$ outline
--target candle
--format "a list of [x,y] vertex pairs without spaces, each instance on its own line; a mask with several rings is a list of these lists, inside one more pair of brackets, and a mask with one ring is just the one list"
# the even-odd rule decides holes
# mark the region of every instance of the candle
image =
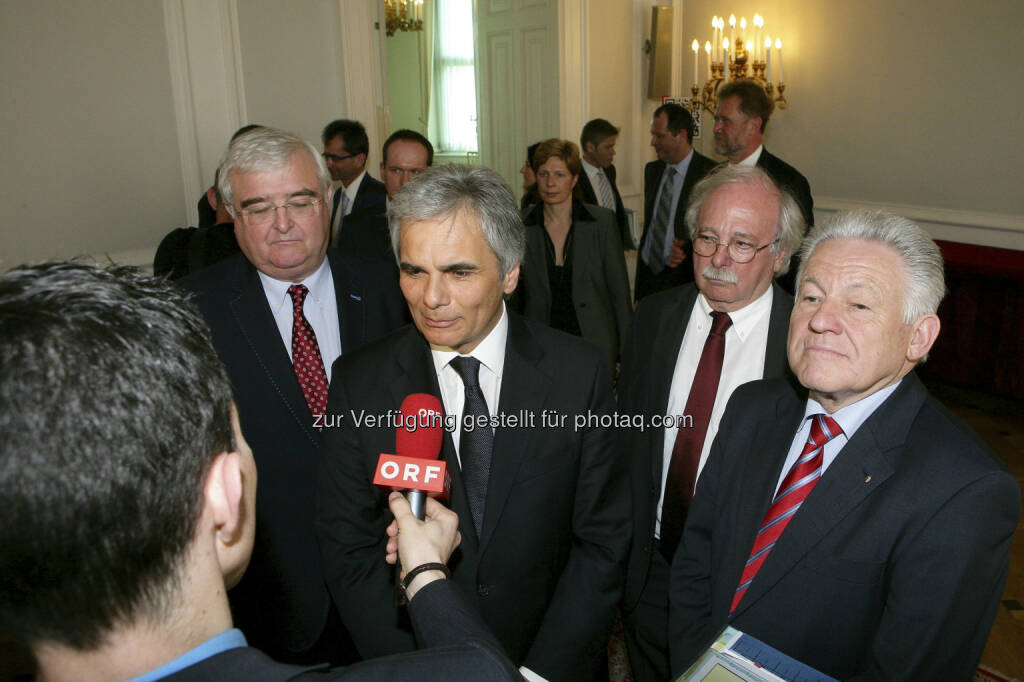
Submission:
[[723,40],[723,52],[724,74],[724,82],[727,83],[729,78],[729,47],[730,43],[728,39]]
[[735,46],[735,32],[736,20],[735,15],[731,14],[729,19],[730,31],[729,45]]
[[694,38],[691,45],[694,54],[693,63],[693,83],[696,87],[698,83],[698,75],[699,53],[700,46],[696,38]]
[[764,44],[766,65],[766,79],[768,83],[772,82],[771,73],[771,50],[772,42],[770,36],[765,38]]
[[778,81],[780,84],[784,82],[783,70],[782,47],[782,43],[781,39],[776,39],[775,43],[775,47],[777,51],[778,65]]
[[709,81],[712,75],[711,64],[712,59],[711,58],[712,45],[711,45],[710,41],[706,41],[704,49],[706,54],[708,58],[708,79]]

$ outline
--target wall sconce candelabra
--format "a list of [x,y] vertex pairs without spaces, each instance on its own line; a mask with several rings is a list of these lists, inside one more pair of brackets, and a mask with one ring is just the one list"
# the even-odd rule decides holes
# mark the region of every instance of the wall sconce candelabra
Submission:
[[393,36],[397,31],[423,31],[423,0],[384,0],[385,10],[385,24],[387,37]]
[[[786,86],[783,79],[782,42],[777,36],[773,44],[772,38],[764,32],[764,19],[756,13],[749,27],[745,16],[737,22],[735,15],[730,15],[728,36],[725,35],[725,18],[716,16],[712,20],[713,35],[711,40],[705,41],[703,50],[707,60],[707,80],[700,86],[700,44],[696,38],[692,41],[693,61],[693,78],[691,108],[695,113],[703,108],[713,115],[717,109],[719,88],[730,80],[750,79],[761,85],[778,108],[785,109],[789,105],[784,94]],[[772,82],[777,76],[777,83]]]

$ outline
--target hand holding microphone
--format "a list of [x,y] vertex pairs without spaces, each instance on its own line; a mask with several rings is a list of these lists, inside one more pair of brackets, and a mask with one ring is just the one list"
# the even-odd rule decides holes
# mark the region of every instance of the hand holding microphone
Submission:
[[[401,556],[403,569],[398,577],[404,581],[409,570],[420,566],[444,565],[461,541],[461,535],[458,529],[458,516],[435,499],[427,498],[425,506],[425,520],[419,520],[413,514],[409,503],[400,493],[394,492],[389,496],[389,506],[396,519],[387,528],[388,539],[386,562],[396,564]],[[418,573],[408,584],[405,591],[410,600],[418,589],[434,580],[447,577],[441,568]]]

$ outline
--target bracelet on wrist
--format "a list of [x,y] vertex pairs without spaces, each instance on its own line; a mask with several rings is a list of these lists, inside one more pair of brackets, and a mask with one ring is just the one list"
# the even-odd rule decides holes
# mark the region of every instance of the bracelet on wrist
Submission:
[[416,577],[422,573],[430,571],[439,571],[443,573],[446,579],[451,578],[451,573],[448,567],[444,563],[433,562],[421,564],[409,570],[401,581],[402,591],[407,591],[411,583]]

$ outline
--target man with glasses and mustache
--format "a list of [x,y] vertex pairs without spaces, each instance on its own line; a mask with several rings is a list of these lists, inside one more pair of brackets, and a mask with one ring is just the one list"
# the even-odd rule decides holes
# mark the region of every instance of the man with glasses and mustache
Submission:
[[324,413],[333,360],[404,323],[404,302],[389,268],[327,250],[332,192],[329,173],[321,154],[311,144],[280,130],[264,128],[241,135],[230,144],[218,170],[218,188],[235,221],[235,234],[242,253],[180,280],[195,295],[195,301],[211,329],[214,347],[226,368],[239,409],[242,433],[251,445],[260,476],[255,544],[251,563],[241,583],[228,593],[235,621],[251,643],[284,662],[344,664],[354,655],[325,586],[314,529],[314,479],[320,439],[319,421]]
[[[619,413],[645,415],[645,428],[625,431],[624,445],[631,451],[634,538],[628,567],[623,609],[627,645],[636,680],[668,679],[668,575],[700,470],[704,464],[729,397],[737,386],[755,379],[790,376],[786,360],[786,338],[793,299],[772,281],[786,271],[806,227],[798,204],[761,169],[750,166],[723,166],[695,186],[685,216],[692,245],[695,282],[647,297],[638,306],[623,356],[619,392]],[[685,415],[684,420],[651,419],[667,415]]]

